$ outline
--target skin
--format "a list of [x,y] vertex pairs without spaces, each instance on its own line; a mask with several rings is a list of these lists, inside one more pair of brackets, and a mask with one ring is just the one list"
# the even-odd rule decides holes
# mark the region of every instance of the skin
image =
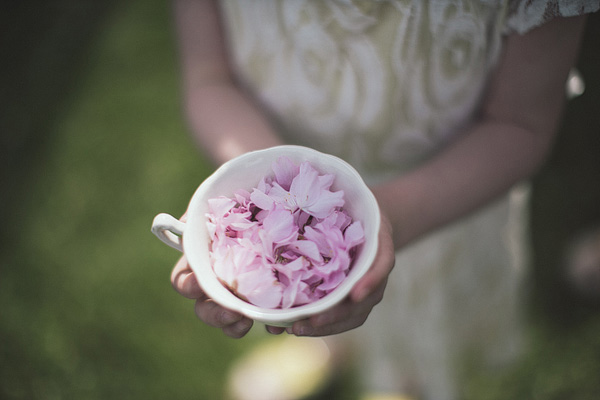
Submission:
[[[504,194],[515,184],[532,176],[542,164],[551,147],[564,104],[565,81],[576,58],[585,17],[555,19],[523,35],[511,35],[506,38],[503,53],[478,117],[462,135],[432,160],[407,174],[372,188],[382,211],[379,253],[369,271],[354,288],[346,300],[329,311],[295,323],[287,332],[301,336],[321,336],[339,333],[361,326],[374,306],[381,301],[389,273],[394,269],[394,252],[421,237],[478,209]],[[281,144],[281,140],[260,109],[236,84],[227,56],[217,3],[209,0],[174,0],[174,11],[179,41],[186,114],[192,132],[200,147],[217,165],[245,152]],[[174,267],[171,279],[174,289],[183,296],[196,300],[195,311],[198,317],[207,324],[223,330],[230,337],[241,338],[251,329],[253,321],[217,305],[202,292],[186,260],[183,256]],[[283,333],[283,328],[266,327],[273,334]]]

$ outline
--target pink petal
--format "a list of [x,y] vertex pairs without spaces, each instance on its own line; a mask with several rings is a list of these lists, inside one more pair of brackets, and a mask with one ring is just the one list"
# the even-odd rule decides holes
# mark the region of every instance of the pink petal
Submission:
[[336,271],[329,276],[318,288],[326,293],[330,292],[339,286],[345,279],[347,275],[342,271]]
[[301,229],[306,225],[311,215],[301,210],[297,210],[293,215],[294,215],[295,224]]
[[293,180],[290,187],[290,195],[294,198],[295,202],[300,208],[304,208],[304,206],[313,202],[318,198],[321,191],[321,188],[318,183],[318,172],[307,162],[303,162],[300,166],[300,170],[298,175]]
[[344,191],[331,192],[326,190],[324,190],[319,193],[318,197],[315,197],[313,202],[310,202],[308,206],[302,208],[310,214],[318,218],[325,218],[334,211],[336,207],[342,207],[344,204]]
[[320,272],[325,274],[328,276],[338,272],[342,272],[346,273],[349,269],[350,265],[350,258],[347,252],[343,250],[339,250],[331,260],[320,268]]
[[260,307],[271,308],[276,308],[280,306],[283,292],[283,287],[277,281],[270,268],[265,267],[254,269],[239,275],[236,280],[237,285],[236,290],[237,294],[246,299],[251,303]]
[[258,207],[264,210],[270,210],[274,205],[274,200],[269,196],[262,191],[258,189],[254,189],[250,196],[251,201]]
[[243,230],[251,228],[257,222],[250,221],[251,213],[247,212],[243,213],[237,213],[233,212],[224,218],[222,222],[232,229],[237,230]]
[[304,293],[308,290],[308,285],[300,280],[300,277],[297,277],[294,281],[289,284],[284,290],[282,296],[281,308],[286,309],[295,306],[297,306],[308,303],[311,299]]
[[221,218],[227,213],[235,206],[236,202],[233,200],[226,197],[221,196],[219,197],[210,199],[207,201],[209,208],[209,212],[214,215],[217,219]]
[[323,224],[327,224],[330,226],[334,226],[338,228],[343,232],[352,222],[352,218],[348,215],[346,211],[342,210],[336,210],[327,217],[322,221]]
[[278,183],[274,182],[274,183],[268,194],[268,195],[274,203],[291,211],[294,212],[298,209],[298,205],[297,198],[289,192],[280,186]]
[[292,215],[288,210],[276,208],[270,212],[263,222],[263,227],[272,241],[276,243],[286,242],[294,239],[297,235],[298,228],[294,223],[294,219]]
[[279,273],[281,275],[285,276],[285,283],[287,284],[292,281],[296,279],[299,275],[301,277],[303,276],[302,272],[306,270],[310,264],[304,257],[300,257],[292,261],[285,264],[275,264],[274,267]]
[[238,189],[234,194],[234,196],[237,202],[242,205],[247,205],[247,204],[250,199],[250,192],[247,192],[249,191],[242,189]]
[[276,182],[285,190],[289,190],[293,179],[299,172],[299,167],[295,164],[294,164],[290,158],[283,156],[277,159],[272,165],[272,168],[275,175]]
[[313,228],[314,227],[306,226],[304,234],[305,239],[314,243],[318,246],[320,254],[330,257],[331,252],[330,247],[325,238],[325,235],[321,232]]
[[213,239],[215,237],[217,225],[209,220],[206,223],[207,228],[209,236],[209,238]]
[[320,186],[322,190],[329,190],[334,181],[335,177],[333,174],[324,174],[318,177],[318,179],[319,186]]
[[247,221],[231,222],[230,227],[233,229],[237,231],[242,231],[250,229],[255,225],[258,223],[256,222],[249,221],[245,220]]
[[311,259],[317,262],[323,262],[323,258],[322,258],[318,247],[316,243],[310,240],[296,240],[288,245],[287,248]]
[[358,245],[363,243],[365,240],[364,231],[360,222],[356,221],[347,227],[344,233],[344,240],[346,244],[346,249],[350,249]]

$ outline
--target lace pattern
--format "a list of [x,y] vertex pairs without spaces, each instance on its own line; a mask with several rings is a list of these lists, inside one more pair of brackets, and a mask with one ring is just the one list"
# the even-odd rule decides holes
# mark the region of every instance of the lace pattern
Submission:
[[600,9],[600,1],[598,0],[533,0],[509,1],[509,10],[504,33],[511,33],[516,32],[522,34],[551,20],[556,17],[570,17],[595,12]]

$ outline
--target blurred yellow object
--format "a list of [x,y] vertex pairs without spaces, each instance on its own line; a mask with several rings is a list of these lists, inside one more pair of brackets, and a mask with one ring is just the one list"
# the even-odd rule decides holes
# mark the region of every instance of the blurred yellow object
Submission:
[[235,363],[231,370],[228,385],[229,394],[233,400],[293,400],[303,398],[318,391],[331,377],[330,352],[328,347],[322,339],[316,338],[303,338],[292,336],[279,336],[274,337],[259,345]]
[[414,397],[402,395],[392,394],[369,394],[362,397],[361,396],[361,400],[416,400]]

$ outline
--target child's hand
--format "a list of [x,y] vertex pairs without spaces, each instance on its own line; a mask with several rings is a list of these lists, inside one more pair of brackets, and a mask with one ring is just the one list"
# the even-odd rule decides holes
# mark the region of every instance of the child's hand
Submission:
[[[341,303],[332,309],[305,320],[296,322],[292,327],[287,328],[287,332],[300,336],[323,336],[336,334],[356,328],[363,324],[374,306],[380,302],[383,296],[388,276],[394,266],[395,256],[391,225],[387,219],[382,217],[382,221],[379,236],[379,251],[370,269],[351,291],[349,296]],[[172,272],[171,281],[174,288],[178,293],[187,298],[196,299],[195,312],[199,319],[211,326],[222,329],[225,334],[233,338],[240,338],[247,334],[253,324],[252,320],[220,306],[210,299],[201,289],[185,257],[183,255],[176,264]],[[274,334],[282,333],[286,328],[273,327],[269,326],[267,330]]]
[[[388,276],[395,264],[395,254],[392,236],[392,227],[388,220],[383,217],[379,234],[379,248],[377,256],[370,269],[352,290],[349,296],[341,303],[332,309],[304,320],[296,322],[291,328],[287,328],[287,332],[300,336],[325,336],[344,332],[360,326],[364,323],[374,306],[382,300]],[[282,333],[285,328],[267,327],[268,331],[275,334]]]
[[206,295],[201,289],[185,257],[183,255],[176,264],[172,272],[171,279],[172,284],[176,291],[185,297],[192,299],[196,299],[195,310],[196,314],[202,321],[211,326],[219,328],[227,335],[233,338],[241,338],[252,328],[253,321],[239,314],[224,308],[220,306],[210,299]]

